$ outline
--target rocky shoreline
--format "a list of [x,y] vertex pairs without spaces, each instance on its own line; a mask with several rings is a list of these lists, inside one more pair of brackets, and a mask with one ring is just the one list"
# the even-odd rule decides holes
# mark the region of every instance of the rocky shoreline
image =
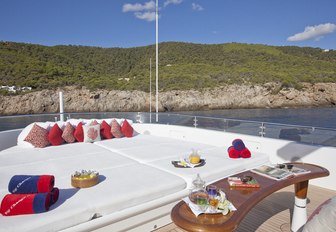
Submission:
[[[242,108],[273,108],[296,107],[311,107],[332,106],[336,106],[336,83],[318,83],[314,84],[302,83],[303,88],[299,90],[292,88],[281,89],[279,84],[273,83],[269,83],[262,85],[227,85],[212,89],[159,92],[159,111],[166,111],[207,110]],[[132,112],[143,111],[149,111],[149,93],[138,91],[117,91],[99,90],[91,91],[85,88],[66,87],[66,88],[54,90],[46,90],[13,96],[0,96],[0,115],[30,114],[59,112],[59,91],[62,91],[64,96],[64,108],[65,112],[111,112],[128,111]],[[152,100],[152,108],[155,109],[155,96],[153,93]]]

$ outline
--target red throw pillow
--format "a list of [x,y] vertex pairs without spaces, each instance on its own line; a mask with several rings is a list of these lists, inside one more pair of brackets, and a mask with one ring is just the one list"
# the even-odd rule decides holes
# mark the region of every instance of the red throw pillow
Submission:
[[83,142],[84,140],[84,138],[83,125],[81,121],[77,126],[74,132],[74,136],[78,142]]
[[49,145],[48,136],[48,130],[39,126],[40,125],[34,124],[32,128],[25,139],[23,140],[30,143],[35,147],[41,148],[45,147]]
[[57,123],[56,122],[49,132],[48,137],[49,142],[54,146],[61,145],[64,141],[62,137],[62,132],[63,134],[62,128],[61,130]]
[[74,143],[76,140],[75,136],[74,138],[74,134],[75,128],[70,124],[72,123],[68,122],[67,123],[62,134],[62,137],[66,143]]
[[132,137],[133,135],[133,127],[129,124],[127,120],[125,119],[121,127],[121,131],[124,136],[128,137]]
[[100,133],[102,138],[105,139],[112,139],[111,126],[104,120],[103,120],[100,126]]
[[111,128],[111,132],[114,137],[119,138],[123,137],[124,136],[122,132],[121,133],[121,128],[118,122],[114,119],[112,122]]

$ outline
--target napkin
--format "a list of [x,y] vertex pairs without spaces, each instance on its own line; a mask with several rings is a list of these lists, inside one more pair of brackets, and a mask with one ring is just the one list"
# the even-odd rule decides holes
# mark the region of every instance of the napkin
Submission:
[[[208,214],[212,214],[219,213],[223,212],[220,210],[216,210],[215,212],[210,208],[212,207],[208,207],[206,211],[201,210],[200,208],[189,199],[189,197],[186,197],[182,199],[189,207],[196,217],[203,213]],[[234,205],[230,202],[229,203],[228,209],[231,211],[235,211],[237,210]]]

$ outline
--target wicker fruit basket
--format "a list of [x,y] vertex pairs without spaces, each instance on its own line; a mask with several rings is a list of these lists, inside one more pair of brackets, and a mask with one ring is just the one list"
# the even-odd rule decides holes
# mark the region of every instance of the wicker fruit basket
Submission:
[[74,172],[76,173],[71,176],[71,185],[76,188],[88,188],[98,184],[99,180],[99,173],[94,171],[88,171],[82,170],[82,172]]

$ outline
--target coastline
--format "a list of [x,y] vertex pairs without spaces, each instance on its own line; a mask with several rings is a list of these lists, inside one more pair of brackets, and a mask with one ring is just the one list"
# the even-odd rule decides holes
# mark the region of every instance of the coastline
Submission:
[[[212,89],[173,91],[159,92],[159,111],[183,111],[206,110],[260,108],[287,108],[310,107],[331,107],[336,106],[336,83],[318,83],[314,84],[306,83],[302,83],[303,88],[299,90],[292,88],[281,88],[279,84],[275,83],[269,83],[261,85],[228,85],[222,86]],[[10,96],[0,96],[0,115],[30,114],[59,112],[59,91],[63,91],[64,101],[64,112],[123,112],[149,111],[149,93],[140,91],[125,91],[91,90],[84,88],[79,89],[75,87],[66,87],[53,90],[43,90],[20,95]],[[152,98],[152,111],[155,111],[155,96],[153,93]]]

